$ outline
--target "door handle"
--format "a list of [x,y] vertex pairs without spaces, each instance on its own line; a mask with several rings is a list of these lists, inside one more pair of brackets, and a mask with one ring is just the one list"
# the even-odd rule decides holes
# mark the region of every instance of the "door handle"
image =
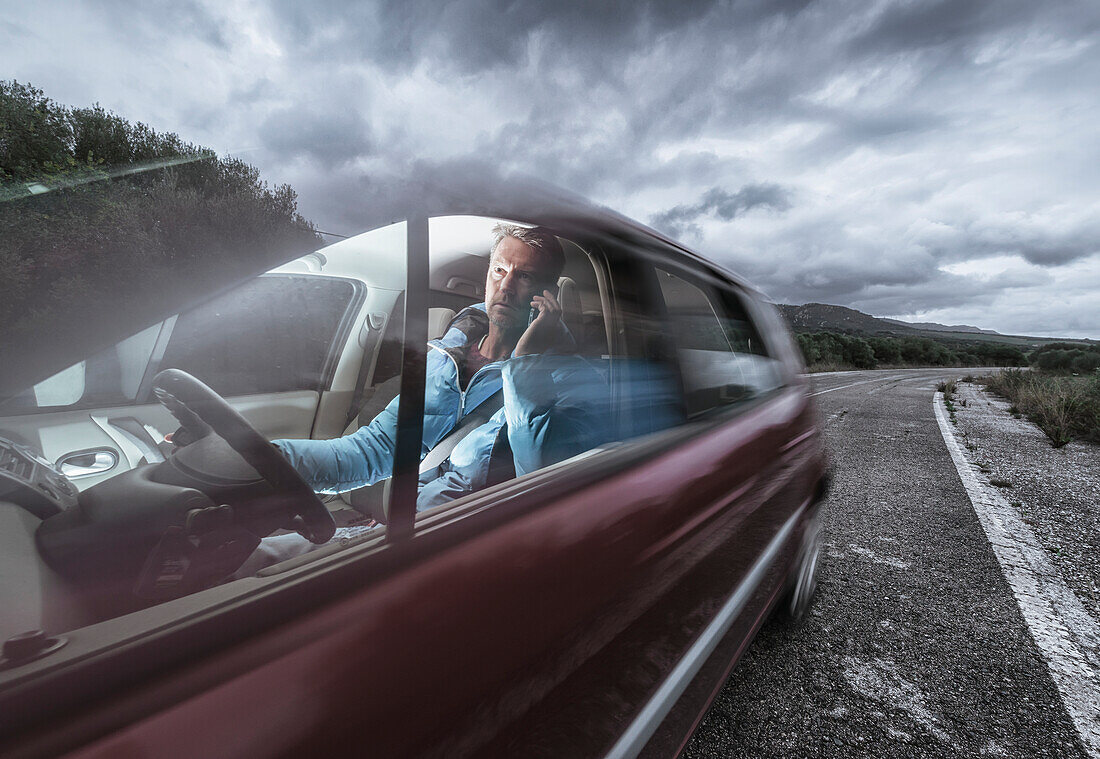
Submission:
[[74,479],[99,474],[106,472],[115,467],[118,462],[118,453],[112,449],[95,449],[97,450],[82,451],[68,454],[60,458],[57,462],[57,467],[67,478]]

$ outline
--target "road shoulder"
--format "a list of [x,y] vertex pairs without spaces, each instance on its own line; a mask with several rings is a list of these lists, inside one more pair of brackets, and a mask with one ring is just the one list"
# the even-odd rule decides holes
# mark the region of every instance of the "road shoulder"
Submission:
[[1100,527],[1100,445],[1075,441],[1061,448],[1054,448],[1044,433],[1033,423],[1010,413],[1008,402],[971,383],[959,383],[955,398],[955,429],[968,460],[978,472],[982,482],[993,487],[1018,511],[1023,522],[1031,528],[1067,583],[1095,619],[1100,617]]
[[[1095,618],[1063,579],[1061,571],[1022,515],[1028,509],[1022,500],[1009,501],[1001,492],[1008,480],[990,475],[991,465],[976,459],[982,444],[1000,451],[996,461],[1004,471],[1035,473],[1044,459],[1032,449],[1038,441],[1024,429],[1016,437],[1024,442],[1013,451],[1000,440],[988,442],[998,437],[997,429],[1013,431],[1015,426],[1004,422],[997,414],[1004,411],[986,400],[979,389],[967,385],[948,405],[940,392],[934,398],[935,414],[943,437],[975,510],[1034,639],[1046,661],[1071,719],[1091,756],[1100,758],[1100,635]],[[1066,479],[1056,462],[1043,473],[1052,483]],[[963,409],[972,410],[965,424],[961,418]],[[1030,469],[1022,465],[1030,460]]]

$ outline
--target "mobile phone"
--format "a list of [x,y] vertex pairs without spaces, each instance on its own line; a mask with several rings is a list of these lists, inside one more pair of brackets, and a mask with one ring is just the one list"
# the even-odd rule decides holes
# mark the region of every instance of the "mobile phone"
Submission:
[[[530,310],[528,321],[528,327],[538,317],[540,312],[537,307],[532,306]],[[547,286],[546,289],[552,292],[552,293],[556,298],[560,290],[556,284],[555,285]]]

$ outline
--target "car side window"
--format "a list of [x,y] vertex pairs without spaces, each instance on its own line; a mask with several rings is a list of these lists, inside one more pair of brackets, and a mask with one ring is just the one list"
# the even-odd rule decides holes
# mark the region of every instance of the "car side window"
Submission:
[[[331,375],[330,352],[353,305],[363,290],[361,283],[334,277],[273,274],[258,277],[166,322],[156,324],[52,376],[2,406],[0,413],[21,414],[148,402],[145,380],[160,367],[180,368],[202,380],[223,396],[326,389]],[[151,364],[159,338],[170,334],[162,359]]]
[[739,298],[732,290],[720,290],[708,284],[693,282],[659,267],[656,272],[668,319],[668,332],[674,344],[681,368],[686,412],[690,418],[746,400],[777,387],[780,383],[779,362],[768,355],[764,343]]
[[179,316],[159,366],[182,369],[203,381],[223,396],[325,389],[328,381],[330,351],[351,304],[359,293],[356,282],[333,277],[275,274],[259,277]]
[[41,381],[28,390],[0,405],[0,414],[15,415],[114,405],[128,405],[135,401],[163,324],[159,322]]

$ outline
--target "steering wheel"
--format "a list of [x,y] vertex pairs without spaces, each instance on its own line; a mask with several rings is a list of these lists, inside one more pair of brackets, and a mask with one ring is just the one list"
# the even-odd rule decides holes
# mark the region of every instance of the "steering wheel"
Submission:
[[293,528],[313,543],[318,544],[328,541],[335,534],[335,522],[328,509],[283,455],[217,393],[192,375],[177,369],[165,369],[156,375],[153,382],[154,393],[158,399],[184,427],[201,435],[209,429],[218,435],[262,477],[293,504]]

